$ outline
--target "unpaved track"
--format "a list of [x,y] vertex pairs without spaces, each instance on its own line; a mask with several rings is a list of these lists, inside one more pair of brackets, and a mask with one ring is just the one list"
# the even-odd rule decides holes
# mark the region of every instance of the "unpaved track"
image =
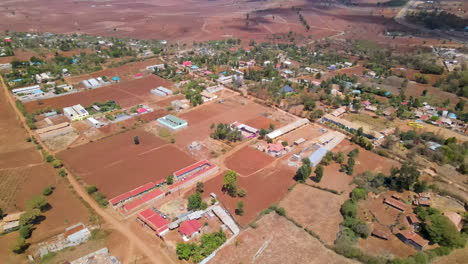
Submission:
[[[96,203],[92,197],[88,195],[83,186],[81,186],[71,174],[67,171],[68,175],[67,178],[75,191],[85,202],[89,204],[92,209],[108,224],[110,228],[119,232],[126,237],[127,241],[122,241],[122,243],[128,243],[128,245],[136,246],[140,251],[144,255],[154,264],[160,264],[175,263],[174,261],[167,253],[164,249],[159,249],[151,248],[135,234],[130,230],[129,226],[121,222],[114,218]],[[0,78],[0,87],[3,91],[7,100],[13,108],[17,116],[30,136],[34,136],[33,132],[27,125],[24,117],[15,106],[14,98],[9,92],[1,75]],[[41,144],[44,149],[50,153],[52,153],[44,143],[37,137],[37,141]]]

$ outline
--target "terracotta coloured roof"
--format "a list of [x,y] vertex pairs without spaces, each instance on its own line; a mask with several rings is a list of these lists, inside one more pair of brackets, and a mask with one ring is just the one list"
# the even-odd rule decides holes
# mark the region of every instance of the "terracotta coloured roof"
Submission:
[[462,227],[461,223],[462,221],[462,217],[458,214],[454,212],[445,212],[444,214],[456,227],[458,231],[460,231]]
[[410,240],[419,245],[422,247],[426,246],[429,242],[430,241],[426,240],[422,237],[416,233],[412,231],[406,230],[402,231],[400,233],[405,239]]
[[385,203],[394,207],[402,211],[406,210],[407,206],[402,202],[393,198],[388,198],[384,200],[384,204]]
[[196,232],[198,232],[202,226],[197,220],[193,219],[194,220],[189,220],[182,223],[179,228],[179,231],[187,237],[193,236],[192,235]]

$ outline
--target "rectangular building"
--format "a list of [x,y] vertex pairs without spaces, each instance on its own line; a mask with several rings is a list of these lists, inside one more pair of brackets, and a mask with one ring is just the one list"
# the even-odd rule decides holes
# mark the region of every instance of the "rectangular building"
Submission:
[[167,115],[165,116],[157,119],[157,120],[160,124],[169,128],[173,130],[177,130],[188,126],[188,122],[187,121],[176,117],[172,115]]
[[82,120],[88,117],[89,115],[88,111],[82,106],[79,104],[73,106],[64,108],[63,111],[64,115],[69,119],[72,121]]

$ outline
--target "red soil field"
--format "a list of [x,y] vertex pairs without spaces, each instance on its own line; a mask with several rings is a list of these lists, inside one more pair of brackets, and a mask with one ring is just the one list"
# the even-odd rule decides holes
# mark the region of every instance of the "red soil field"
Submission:
[[[33,143],[26,142],[27,133],[20,125],[13,110],[5,98],[3,90],[0,94],[0,189],[0,206],[5,214],[24,210],[26,201],[30,199],[35,195],[41,195],[44,188],[48,186],[55,186],[54,193],[46,198],[52,208],[43,213],[44,219],[36,226],[32,236],[28,241],[35,242],[42,240],[61,231],[72,223],[88,221],[88,212],[81,202],[69,192],[66,182],[58,177],[55,170],[50,165],[45,163]],[[10,235],[0,236],[0,263],[23,263],[24,261],[10,251],[10,246],[17,237],[17,232]]]
[[275,126],[277,129],[280,124],[279,122],[275,121],[263,116],[259,116],[246,121],[244,124],[255,128],[258,129],[262,129],[260,128],[267,129],[269,128],[271,124]]
[[[137,129],[120,134],[58,153],[58,155],[70,169],[71,172],[82,178],[88,184],[94,184],[109,198],[111,198],[151,181],[157,181],[166,177],[175,171],[195,162],[194,159],[174,146],[166,144],[163,140],[147,132]],[[139,136],[140,140],[140,144],[136,146],[133,142],[133,136]]]
[[249,146],[246,146],[226,158],[225,163],[228,168],[235,171],[244,176],[248,176],[253,173],[254,173],[263,168],[272,162],[274,158]]
[[169,82],[155,75],[150,75],[146,77],[99,88],[91,90],[87,90],[82,92],[36,101],[25,103],[26,111],[31,112],[48,107],[55,108],[62,108],[78,104],[80,104],[86,107],[98,101],[114,100],[122,107],[128,107],[136,105],[140,103],[144,103],[147,97],[151,95],[150,90],[159,86],[170,86]]
[[342,203],[349,197],[346,195],[337,195],[302,184],[297,184],[294,188],[281,202],[279,206],[284,207],[288,216],[292,218],[300,224],[318,234],[321,239],[328,245],[333,245],[334,241],[339,230],[339,224],[343,219],[340,210]]
[[157,64],[161,64],[161,61],[157,58],[153,58],[147,60],[135,62],[128,63],[118,67],[104,69],[104,70],[87,74],[80,75],[68,77],[65,78],[66,82],[72,84],[78,83],[83,80],[87,79],[100,77],[102,76],[106,76],[110,79],[113,77],[118,76],[122,82],[125,81],[129,81],[134,79],[136,74],[145,71],[147,66],[149,66]]
[[[216,194],[224,207],[226,207],[236,220],[240,224],[244,226],[251,222],[258,216],[260,212],[277,202],[288,192],[288,188],[294,183],[293,179],[294,171],[292,168],[278,165],[273,168],[269,168],[254,174],[248,177],[238,177],[238,188],[247,190],[247,195],[242,198],[234,198],[221,192],[224,172],[205,183],[205,190],[203,194],[204,197],[208,198],[210,193],[212,192]],[[238,200],[244,201],[244,215],[242,216],[234,215]]]
[[[177,143],[185,146],[193,141],[202,141],[211,135],[211,125],[221,123],[232,123],[236,121],[243,123],[254,118],[261,116],[266,113],[271,113],[272,110],[256,103],[247,100],[239,96],[235,96],[224,100],[223,103],[211,102],[200,106],[188,112],[182,114],[178,117],[188,121],[188,128],[177,132],[176,137]],[[243,101],[247,104],[242,104]]]

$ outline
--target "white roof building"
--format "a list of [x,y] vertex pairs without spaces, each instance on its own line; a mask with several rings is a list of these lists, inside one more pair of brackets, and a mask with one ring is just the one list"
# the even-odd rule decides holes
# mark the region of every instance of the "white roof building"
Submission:
[[82,120],[88,117],[89,115],[88,111],[82,106],[79,104],[73,106],[64,108],[63,111],[64,115],[69,119],[72,121]]

